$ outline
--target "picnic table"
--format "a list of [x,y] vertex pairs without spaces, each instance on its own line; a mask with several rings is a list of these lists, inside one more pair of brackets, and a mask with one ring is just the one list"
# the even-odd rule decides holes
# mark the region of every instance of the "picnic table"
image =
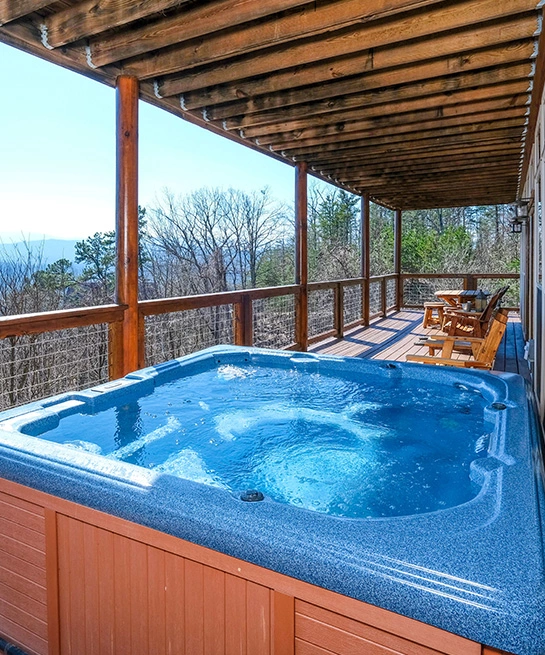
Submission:
[[460,305],[464,302],[474,301],[474,300],[478,293],[478,290],[458,290],[448,289],[446,290],[439,290],[435,292],[435,296],[450,306],[456,307]]

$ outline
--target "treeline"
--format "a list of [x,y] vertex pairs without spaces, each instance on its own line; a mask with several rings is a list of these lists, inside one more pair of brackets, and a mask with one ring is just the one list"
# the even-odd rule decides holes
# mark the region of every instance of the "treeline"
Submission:
[[[140,249],[140,297],[144,299],[226,291],[235,289],[291,284],[294,279],[294,230],[293,209],[274,200],[267,189],[250,193],[232,189],[225,190],[205,188],[180,197],[166,191],[155,205],[139,209]],[[492,206],[403,212],[402,272],[459,272],[518,272],[519,239],[509,231],[507,206]],[[115,232],[99,232],[75,244],[75,262],[63,259],[44,265],[41,251],[24,246],[0,263],[0,315],[9,315],[107,303],[112,302],[115,294]],[[360,276],[361,235],[359,198],[340,190],[327,190],[315,185],[309,192],[309,280],[314,281],[341,279]],[[394,212],[371,203],[370,234],[372,276],[393,271]]]

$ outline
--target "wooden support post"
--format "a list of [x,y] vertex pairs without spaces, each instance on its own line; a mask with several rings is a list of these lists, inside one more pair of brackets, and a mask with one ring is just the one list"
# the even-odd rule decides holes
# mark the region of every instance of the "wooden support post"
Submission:
[[296,316],[296,341],[302,351],[306,351],[308,346],[308,233],[307,214],[308,210],[307,193],[307,165],[304,161],[296,164],[295,203],[295,283],[300,285],[297,299]]
[[138,108],[139,86],[138,79],[131,76],[119,76],[116,83],[117,91],[116,134],[117,141],[116,158],[117,179],[116,188],[116,241],[117,255],[116,278],[116,303],[127,305],[122,328],[123,356],[113,359],[116,363],[111,372],[114,377],[120,377],[143,366],[143,346],[139,324],[138,297],[138,238],[139,234],[138,217]]
[[234,335],[235,345],[248,346],[253,346],[253,310],[251,298],[247,295],[243,295],[241,302],[234,303]]
[[387,314],[387,280],[384,276],[381,279],[381,313],[384,318]]
[[362,317],[364,326],[369,325],[370,305],[369,281],[370,273],[370,202],[368,193],[364,193],[361,200],[361,277],[363,278],[362,289]]
[[476,279],[473,275],[469,274],[464,276],[463,286],[464,290],[476,290],[477,288],[477,284]]
[[401,247],[402,239],[402,212],[400,209],[396,209],[395,214],[394,237],[394,272],[396,275],[396,298],[395,305],[398,312],[401,308],[403,303],[403,292],[401,274],[401,259],[402,251]]
[[344,335],[344,288],[341,283],[337,283],[334,289],[334,321],[335,337],[341,339]]

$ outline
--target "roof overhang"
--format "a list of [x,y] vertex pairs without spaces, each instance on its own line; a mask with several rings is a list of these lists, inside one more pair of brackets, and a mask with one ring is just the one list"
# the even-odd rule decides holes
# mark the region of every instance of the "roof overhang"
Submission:
[[305,160],[311,173],[356,193],[366,193],[386,206],[409,209],[512,202],[517,196],[528,160],[543,81],[541,39],[541,4],[533,0],[297,0],[144,0],[135,4],[122,0],[17,0],[0,0],[0,40],[111,85],[121,73],[139,78],[142,98],[201,126],[291,164]]

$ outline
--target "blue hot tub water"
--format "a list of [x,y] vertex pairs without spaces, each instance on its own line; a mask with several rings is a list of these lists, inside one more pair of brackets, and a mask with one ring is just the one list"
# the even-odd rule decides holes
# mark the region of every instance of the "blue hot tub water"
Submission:
[[122,396],[115,406],[92,413],[85,405],[61,419],[57,427],[37,432],[32,423],[21,431],[68,446],[235,492],[255,488],[273,500],[341,517],[358,518],[412,515],[454,507],[475,498],[482,485],[472,480],[470,463],[486,455],[491,425],[484,422],[485,399],[479,391],[460,384],[445,385],[414,380],[395,379],[385,386],[382,379],[347,373],[321,372],[317,361],[297,356],[283,362],[287,367],[256,366],[250,362],[225,363],[212,359],[191,374],[157,385],[152,393],[125,402]]

